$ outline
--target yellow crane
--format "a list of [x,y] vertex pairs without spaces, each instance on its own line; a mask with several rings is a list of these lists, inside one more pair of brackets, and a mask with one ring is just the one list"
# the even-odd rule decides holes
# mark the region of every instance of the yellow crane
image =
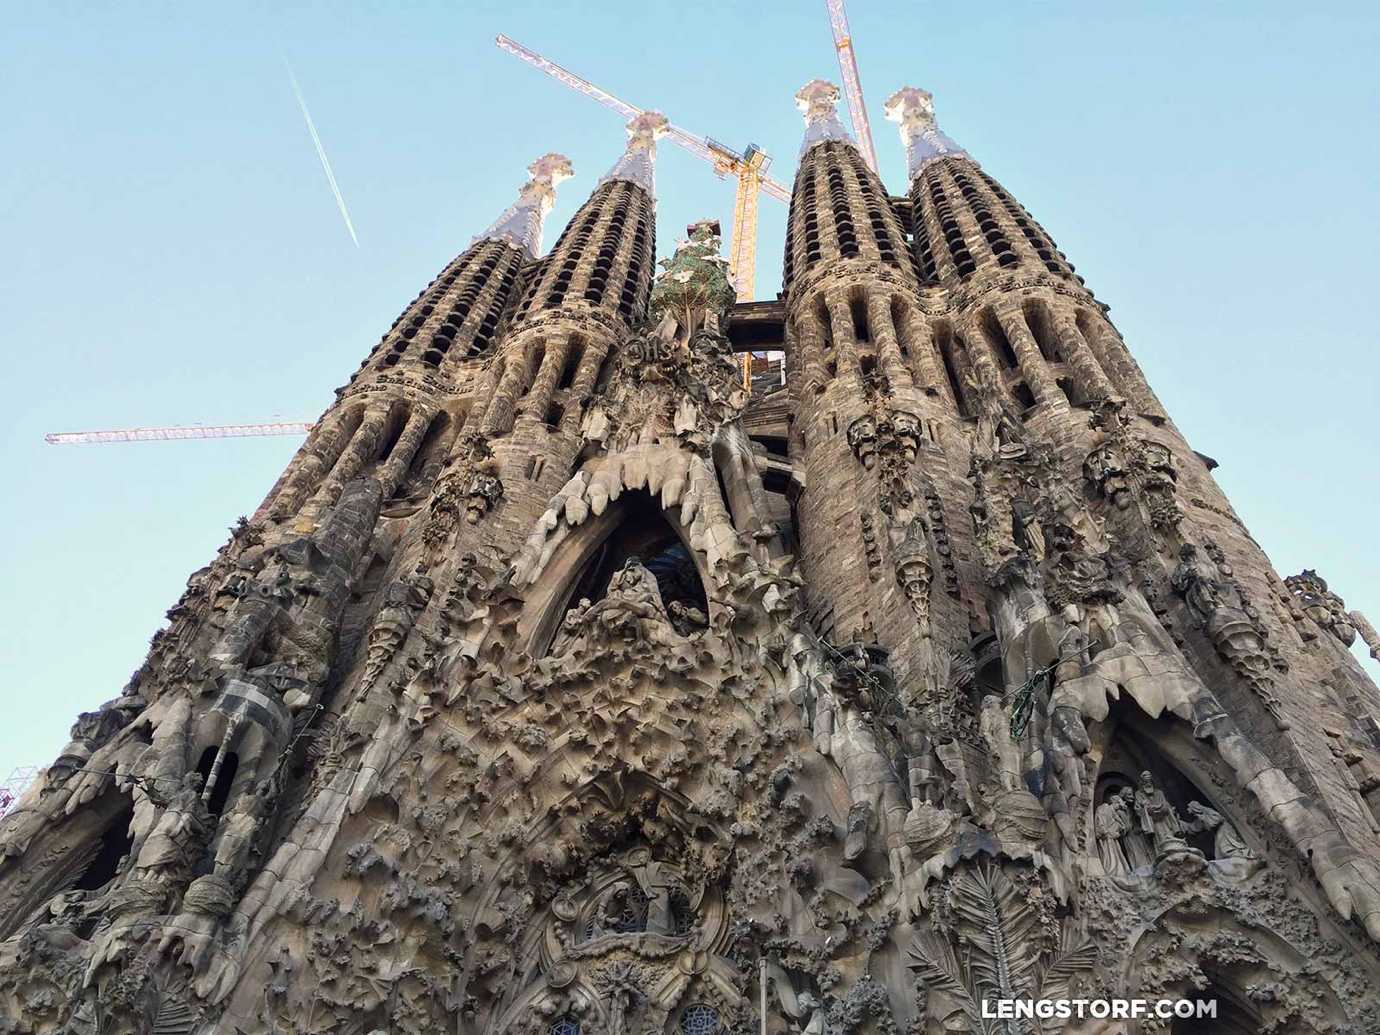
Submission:
[[[698,136],[672,124],[667,127],[666,138],[709,163],[720,177],[734,175],[737,181],[729,255],[729,275],[739,302],[753,301],[755,294],[757,219],[759,193],[765,193],[782,202],[790,202],[790,189],[765,174],[772,159],[752,143],[741,152],[710,138]],[[499,47],[578,92],[590,97],[620,114],[625,119],[631,119],[643,111],[500,33],[495,40]],[[749,388],[752,356],[744,356],[744,384]]]
[[[771,159],[752,143],[741,153],[720,142],[694,134],[672,124],[667,127],[666,138],[710,163],[719,176],[734,175],[738,181],[730,250],[730,274],[739,301],[752,301],[755,290],[755,266],[758,193],[763,192],[785,203],[790,201],[790,189],[766,175]],[[635,117],[644,110],[628,103],[501,33],[495,38],[498,46],[565,85],[619,113],[625,120]]]

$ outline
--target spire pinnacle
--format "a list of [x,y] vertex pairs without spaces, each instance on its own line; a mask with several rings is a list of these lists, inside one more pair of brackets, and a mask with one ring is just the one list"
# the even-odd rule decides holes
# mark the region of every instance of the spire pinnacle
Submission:
[[816,79],[806,84],[795,95],[796,104],[804,116],[806,124],[805,135],[800,152],[801,156],[820,143],[832,140],[854,142],[839,117],[836,106],[841,95],[838,87],[826,80]]
[[904,87],[887,99],[884,110],[887,118],[898,123],[901,139],[906,148],[909,178],[914,179],[931,160],[950,155],[967,155],[965,151],[937,127],[932,93],[919,88]]
[[642,187],[649,194],[655,196],[654,179],[655,139],[664,133],[669,125],[667,118],[659,112],[643,111],[628,122],[626,128],[629,138],[624,153],[608,174],[599,181],[601,185],[612,180],[625,180]]
[[485,232],[477,236],[475,240],[498,240],[506,242],[525,252],[529,259],[535,259],[540,252],[544,219],[554,205],[556,185],[574,176],[573,166],[566,156],[556,153],[547,153],[528,165],[530,180],[520,189],[518,198]]

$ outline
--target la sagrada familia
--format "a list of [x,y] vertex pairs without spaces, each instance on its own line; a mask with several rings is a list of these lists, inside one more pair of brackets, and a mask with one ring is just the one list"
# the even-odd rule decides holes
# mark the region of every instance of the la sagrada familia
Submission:
[[[0,826],[0,1033],[308,1035],[887,1035],[952,1032],[1380,1032],[1380,696],[1347,647],[1376,633],[1311,571],[1281,579],[1155,396],[1103,306],[1024,207],[936,124],[929,94],[908,87],[888,101],[908,153],[909,191],[894,196],[864,162],[836,112],[837,89],[817,80],[796,94],[807,125],[792,194],[780,299],[735,305],[715,223],[694,224],[671,258],[655,262],[654,112],[633,119],[626,149],[544,255],[541,224],[571,163],[552,153],[535,160],[517,201],[413,299],[350,379],[260,507],[190,582],[124,693],[76,721],[70,743]],[[996,999],[1211,998],[1215,1021],[993,1020],[983,1007]],[[743,353],[784,351],[784,385],[743,383]]]

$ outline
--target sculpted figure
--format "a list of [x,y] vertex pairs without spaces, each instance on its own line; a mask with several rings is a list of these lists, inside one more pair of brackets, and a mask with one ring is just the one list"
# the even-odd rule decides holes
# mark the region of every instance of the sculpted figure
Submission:
[[425,568],[420,564],[414,572],[392,583],[386,590],[384,603],[369,634],[365,668],[361,681],[361,693],[367,692],[405,642],[418,616],[430,601],[434,588],[432,580],[424,574]]
[[611,580],[606,596],[591,609],[588,616],[595,619],[608,640],[621,640],[627,645],[640,639],[650,642],[663,642],[674,635],[654,575],[635,558],[630,558]]
[[1140,777],[1140,782],[1135,794],[1135,808],[1142,832],[1151,837],[1154,851],[1157,857],[1169,851],[1183,850],[1188,847],[1183,837],[1184,825],[1164,794],[1154,783],[1152,774],[1145,770]]
[[[815,727],[815,742],[820,753],[832,758],[841,770],[848,785],[852,804],[848,815],[844,854],[845,861],[855,861],[866,848],[874,819],[880,818],[888,835],[888,848],[899,849],[907,809],[892,762],[878,744],[863,680],[865,663],[841,663],[835,669],[833,684],[820,698]],[[893,852],[893,867],[901,874],[898,852]]]
[[933,579],[933,567],[930,560],[929,547],[924,520],[916,516],[908,523],[903,540],[893,551],[896,564],[896,578],[924,634],[929,635],[930,601],[930,591]]
[[583,597],[568,610],[554,639],[551,651],[552,655],[561,655],[574,649],[588,634],[588,617],[593,605],[588,597]]
[[148,784],[148,794],[161,809],[158,819],[143,845],[135,862],[135,869],[143,871],[173,871],[189,867],[208,839],[214,823],[201,797],[203,778],[199,772],[185,774],[178,788],[169,798],[163,799],[152,783]]
[[997,780],[1002,791],[1017,790],[1021,785],[1021,747],[1011,736],[1011,717],[1000,694],[988,694],[983,699],[978,719],[979,731],[989,749]]
[[1212,617],[1223,605],[1221,588],[1216,577],[1215,566],[1199,558],[1197,547],[1190,543],[1184,543],[1180,549],[1180,561],[1171,575],[1171,586],[1182,595],[1195,617],[1205,627]]
[[803,1025],[799,1029],[800,1035],[825,1035],[827,1029],[825,1013],[822,1003],[812,994],[806,990],[798,996],[797,1003],[801,1012],[797,1021],[804,1019]]
[[647,901],[646,932],[671,936],[675,931],[675,924],[671,906],[671,892],[677,882],[667,871],[663,863],[652,859],[646,849],[639,849],[629,857],[630,871]]
[[1187,808],[1193,819],[1189,826],[1191,831],[1214,830],[1214,859],[1238,859],[1252,861],[1259,859],[1231,824],[1217,811],[1198,802],[1188,802]]
[[807,730],[813,729],[823,665],[808,637],[798,632],[790,640],[788,661],[789,699],[799,710],[803,727]]
[[697,608],[678,600],[673,602],[669,605],[668,612],[672,625],[681,636],[690,636],[702,632],[708,627],[708,619],[704,612]]
[[894,411],[891,418],[891,427],[894,440],[901,450],[902,459],[907,463],[912,462],[918,454],[922,435],[921,423],[918,417],[906,411]]
[[858,461],[869,471],[875,466],[878,446],[877,423],[869,414],[856,419],[848,426],[847,433],[848,442]]
[[1107,875],[1117,875],[1129,873],[1132,869],[1121,840],[1132,830],[1130,811],[1125,798],[1118,794],[1109,794],[1102,804],[1095,811],[1095,832],[1099,857]]
[[1126,815],[1127,827],[1121,839],[1121,844],[1129,866],[1132,870],[1147,869],[1153,866],[1155,855],[1150,834],[1142,830],[1137,809],[1136,790],[1130,786],[1121,788],[1117,795],[1122,804],[1118,809]]
[[497,465],[491,460],[485,460],[477,466],[466,492],[464,503],[467,523],[477,524],[504,496],[504,488],[497,474]]
[[220,837],[215,854],[215,875],[233,884],[247,868],[254,838],[267,811],[273,792],[272,780],[265,780],[249,793],[242,794],[222,821],[220,827]]
[[1304,614],[1311,618],[1322,628],[1329,631],[1345,646],[1350,646],[1356,640],[1357,626],[1348,613],[1342,598],[1328,588],[1327,582],[1315,570],[1305,569],[1299,574],[1284,579],[1285,585]]

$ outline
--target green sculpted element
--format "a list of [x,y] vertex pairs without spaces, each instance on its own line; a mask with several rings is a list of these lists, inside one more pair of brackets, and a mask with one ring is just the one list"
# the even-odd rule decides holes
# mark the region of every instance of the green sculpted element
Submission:
[[727,274],[728,261],[720,255],[721,239],[717,222],[703,221],[689,227],[689,239],[680,243],[673,256],[660,262],[663,271],[656,280],[651,297],[651,306],[654,313],[673,313],[683,327],[695,326],[697,322],[691,315],[697,312],[713,313],[721,319],[735,300],[735,293]]

